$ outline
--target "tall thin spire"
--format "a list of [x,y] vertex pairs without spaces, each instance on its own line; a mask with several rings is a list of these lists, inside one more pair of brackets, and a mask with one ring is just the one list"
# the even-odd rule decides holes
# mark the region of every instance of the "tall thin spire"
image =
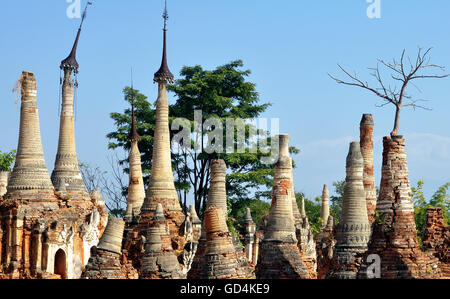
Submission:
[[63,69],[67,68],[71,69],[74,73],[78,73],[79,69],[79,65],[76,59],[76,53],[79,40],[82,28],[82,26],[87,15],[87,9],[89,5],[92,5],[92,2],[88,1],[85,8],[83,12],[81,21],[77,34],[72,50],[68,57],[61,62],[60,68]]
[[156,72],[154,77],[154,81],[159,83],[166,82],[173,82],[174,80],[174,75],[170,72],[167,61],[167,22],[169,18],[167,7],[167,0],[165,2],[165,7],[163,15],[164,22],[163,35],[164,36],[163,41],[163,54],[162,61],[160,69]]

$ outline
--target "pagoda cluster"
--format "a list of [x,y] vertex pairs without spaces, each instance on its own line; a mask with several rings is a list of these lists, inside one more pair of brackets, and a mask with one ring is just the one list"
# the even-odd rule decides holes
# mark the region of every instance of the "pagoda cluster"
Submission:
[[405,148],[406,140],[401,136],[384,137],[383,142],[383,157],[381,183],[378,197],[375,184],[373,162],[373,139],[374,123],[372,115],[364,114],[360,126],[360,142],[351,142],[346,162],[346,178],[340,221],[337,225],[331,213],[328,185],[323,187],[320,234],[314,235],[306,212],[305,199],[295,197],[293,162],[289,149],[290,136],[278,135],[279,145],[278,159],[274,166],[274,178],[270,211],[258,228],[249,209],[245,211],[242,235],[235,235],[229,225],[226,184],[227,166],[224,160],[217,159],[210,162],[210,184],[202,221],[192,205],[188,211],[182,210],[175,186],[171,155],[167,85],[175,80],[167,64],[167,30],[165,25],[161,68],[153,75],[158,87],[152,166],[148,187],[144,184],[133,100],[129,160],[130,169],[127,207],[124,219],[108,218],[105,202],[98,190],[88,193],[79,169],[75,143],[74,116],[74,96],[79,65],[76,60],[76,52],[81,31],[80,26],[72,51],[60,66],[64,74],[61,83],[62,100],[58,148],[54,169],[51,175],[46,167],[41,139],[37,100],[37,82],[33,73],[23,72],[18,81],[21,97],[20,127],[16,161],[12,172],[0,176],[0,278],[127,279],[353,279],[376,278],[441,278],[450,276],[449,244],[450,230],[440,209],[428,209],[423,245],[429,252],[421,251],[417,236]]

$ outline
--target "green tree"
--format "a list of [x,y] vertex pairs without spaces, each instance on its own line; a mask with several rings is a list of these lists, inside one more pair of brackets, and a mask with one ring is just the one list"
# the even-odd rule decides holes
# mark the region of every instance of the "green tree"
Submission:
[[2,153],[0,150],[0,171],[11,171],[11,169],[15,160],[16,155],[16,151],[14,150],[8,153]]
[[334,217],[335,224],[339,224],[341,217],[342,206],[346,181],[345,180],[341,180],[333,183],[333,185],[335,189],[335,195],[331,196],[330,198],[331,202],[330,211],[330,215]]
[[423,192],[424,181],[423,179],[418,182],[416,187],[411,187],[411,195],[414,203],[415,213],[415,221],[419,239],[421,240],[423,237],[423,232],[426,220],[427,210],[432,207],[437,207],[442,208],[445,220],[448,226],[449,222],[450,195],[446,193],[450,185],[450,182],[443,185],[433,194],[432,198],[428,202]]
[[[260,104],[255,84],[247,81],[250,71],[240,69],[244,66],[242,61],[238,60],[212,70],[205,70],[200,66],[184,67],[180,73],[181,78],[172,85],[168,85],[168,90],[175,94],[176,103],[170,106],[171,126],[175,118],[183,118],[188,121],[193,133],[196,128],[194,120],[195,111],[201,110],[203,121],[213,118],[218,120],[226,128],[226,119],[257,119],[271,104]],[[245,151],[241,153],[222,154],[201,152],[185,149],[178,151],[172,147],[172,162],[174,169],[177,189],[181,204],[186,208],[187,197],[192,194],[197,211],[201,214],[207,195],[210,177],[209,167],[212,160],[219,158],[225,160],[229,171],[227,177],[228,196],[234,201],[268,198],[273,180],[273,165],[261,163],[261,158],[268,155],[263,150],[272,146],[270,137],[265,148],[260,148],[254,153],[248,149],[255,147],[255,141],[249,138],[249,132],[255,128],[250,124],[244,124],[245,138],[241,141],[235,134],[232,141],[236,150],[238,145],[245,144]],[[125,100],[130,101],[132,93],[136,99],[136,120],[138,133],[143,137],[139,145],[142,154],[143,170],[146,175],[146,184],[151,168],[152,150],[155,125],[155,105],[150,105],[145,96],[128,87],[124,89]],[[112,149],[123,148],[128,150],[130,146],[128,135],[131,125],[131,112],[129,108],[123,113],[112,113],[111,116],[118,130],[107,135],[111,142],[108,146]],[[192,145],[204,148],[204,138],[193,138]],[[267,137],[268,133],[259,130],[255,133],[261,137]],[[227,136],[224,132],[223,143],[227,145]],[[205,128],[202,132],[204,137],[209,131]],[[171,130],[172,137],[180,132]],[[299,151],[293,147],[292,152]]]
[[229,215],[231,219],[232,218],[236,219],[236,223],[238,223],[238,227],[242,232],[243,227],[244,217],[246,213],[246,209],[250,208],[253,220],[254,220],[257,226],[257,229],[260,229],[263,223],[263,217],[269,215],[270,208],[270,204],[264,201],[255,199],[251,200],[244,199],[242,200],[235,201],[231,203],[231,211]]

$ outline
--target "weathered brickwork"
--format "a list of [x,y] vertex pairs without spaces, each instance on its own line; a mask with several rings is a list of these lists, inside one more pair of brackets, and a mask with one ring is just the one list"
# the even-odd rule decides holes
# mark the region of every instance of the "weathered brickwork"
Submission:
[[255,271],[257,279],[306,279],[310,278],[307,268],[304,264],[299,250],[292,210],[292,199],[290,183],[289,177],[287,180],[281,181],[274,188],[273,192],[272,205],[267,224],[265,228],[264,236],[260,245],[258,263]]
[[428,251],[438,258],[440,263],[439,268],[443,273],[443,277],[450,278],[450,226],[446,225],[443,213],[442,208],[429,208],[427,211],[427,217],[424,229],[423,246],[424,250]]
[[[433,278],[440,278],[437,268],[437,259],[431,257],[420,250],[414,218],[414,205],[410,194],[411,192],[406,154],[404,148],[406,143],[402,135],[392,137],[385,137],[383,141],[383,157],[381,187],[376,210],[379,215],[375,220],[371,239],[369,245],[369,249],[365,256],[372,254],[378,254],[381,258],[381,278],[388,279]],[[362,266],[360,274],[363,278],[366,274],[366,267]]]
[[364,114],[361,121],[360,126],[360,141],[361,151],[364,161],[364,167],[363,180],[366,197],[368,215],[370,224],[372,224],[375,218],[375,214],[377,199],[376,189],[375,182],[373,160],[373,149],[374,145],[373,141],[374,123],[373,116],[370,114]]

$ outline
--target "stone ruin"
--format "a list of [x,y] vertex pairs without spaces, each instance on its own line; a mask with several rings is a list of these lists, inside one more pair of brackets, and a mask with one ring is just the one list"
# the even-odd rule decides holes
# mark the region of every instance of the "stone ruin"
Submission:
[[172,241],[169,223],[164,215],[163,207],[160,202],[157,206],[156,211],[149,228],[147,230],[146,238],[144,247],[145,253],[142,259],[142,265],[140,273],[140,278],[145,279],[181,279],[186,278],[186,276],[182,269],[172,245]]
[[[206,213],[205,211],[205,218],[198,245],[197,252],[193,260],[192,267],[188,274],[188,278],[193,279],[200,279],[204,278],[211,279],[219,277],[224,277],[232,274],[219,274],[213,268],[213,259],[217,260],[218,264],[214,267],[218,269],[222,267],[230,267],[224,272],[229,273],[233,272],[232,277],[237,278],[250,278],[252,272],[246,255],[241,245],[237,244],[238,239],[233,237],[230,233],[227,226],[228,212],[226,190],[226,165],[224,160],[213,160],[211,164],[211,179],[207,202],[206,203],[206,212],[211,211],[210,218],[206,218]],[[214,247],[217,242],[222,244],[222,247],[218,246],[208,250],[208,244]],[[218,213],[222,214],[218,219],[215,215]],[[220,252],[219,248],[223,248],[224,252]],[[220,228],[220,233],[214,230]],[[214,231],[208,232],[208,228]],[[205,273],[207,267],[209,272]],[[211,212],[214,208],[216,212]],[[231,239],[231,245],[228,243]],[[229,251],[232,246],[233,250]],[[223,263],[220,261],[224,259]]]
[[[414,212],[414,207],[411,195],[411,189],[408,177],[408,170],[407,157],[404,149],[406,144],[405,140],[401,135],[383,138],[383,156],[381,186],[376,208],[377,216],[374,223],[368,250],[363,260],[367,260],[368,255],[377,254],[381,259],[381,278],[390,279],[435,278],[439,278],[438,260],[422,252],[418,243]],[[367,278],[367,264],[363,264],[360,269],[360,278]]]
[[363,181],[367,204],[367,211],[369,219],[370,224],[374,223],[375,216],[375,212],[377,200],[377,195],[376,191],[375,182],[373,160],[373,140],[374,122],[372,114],[364,114],[361,121],[360,126],[360,143],[361,151],[364,161],[364,166]]
[[322,228],[323,228],[328,224],[328,220],[330,215],[329,196],[329,192],[328,187],[325,183],[322,194],[322,203],[320,219],[321,218],[323,222]]
[[312,231],[310,227],[308,217],[305,210],[304,199],[302,199],[302,208],[300,212],[299,210],[295,194],[293,171],[293,161],[289,152],[289,145],[290,135],[283,134],[279,136],[279,158],[274,168],[274,188],[280,182],[286,179],[290,181],[290,194],[292,209],[292,214],[294,221],[296,235],[303,262],[307,268],[312,278],[315,278],[317,274],[317,266],[316,247]]
[[317,279],[326,279],[329,272],[331,268],[333,261],[335,245],[336,246],[334,217],[329,215],[327,224],[315,238],[316,242],[317,261],[318,267]]
[[289,179],[279,182],[274,186],[272,204],[268,220],[260,246],[260,252],[255,272],[257,279],[309,279],[310,275],[302,259],[298,243],[292,209],[291,181]]
[[98,246],[92,253],[88,263],[81,277],[83,279],[124,279],[129,278],[125,270],[124,272],[121,261],[122,249],[122,242],[125,224],[123,220],[116,218],[114,218],[109,220],[107,227],[103,234]]
[[336,230],[336,237],[337,241],[335,246],[333,260],[331,268],[327,278],[340,279],[355,279],[362,261],[362,254],[366,252],[371,230],[367,214],[366,196],[364,191],[363,176],[364,164],[359,141],[351,143],[349,152],[346,163],[347,174],[342,209],[341,221]]
[[444,277],[450,277],[450,226],[446,225],[443,213],[442,208],[429,208],[427,211],[426,223],[425,224],[423,236],[423,249],[431,254],[439,260],[439,269],[441,270]]
[[[72,188],[70,179],[64,180],[65,190],[56,191],[50,178],[45,162],[41,140],[37,102],[37,83],[34,74],[27,72],[23,72],[18,82],[22,97],[19,140],[15,165],[10,177],[7,192],[0,203],[0,226],[3,233],[1,240],[1,265],[6,278],[79,278],[84,267],[87,263],[90,255],[91,249],[97,246],[100,236],[106,225],[107,215],[104,200],[94,194],[88,195],[83,184],[81,188]],[[70,135],[73,139],[73,131],[68,127],[62,126],[60,133],[60,141]],[[66,101],[70,101],[70,93],[65,95]],[[66,92],[71,89],[66,87]]]

